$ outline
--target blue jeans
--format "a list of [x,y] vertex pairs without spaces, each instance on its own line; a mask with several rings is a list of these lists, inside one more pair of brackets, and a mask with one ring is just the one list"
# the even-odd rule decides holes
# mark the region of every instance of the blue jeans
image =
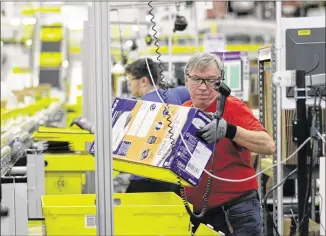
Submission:
[[224,210],[220,208],[215,211],[211,211],[206,215],[203,223],[212,225],[215,231],[220,231],[227,236],[262,236],[263,232],[261,217],[261,207],[259,199],[251,199],[232,206],[229,208]]

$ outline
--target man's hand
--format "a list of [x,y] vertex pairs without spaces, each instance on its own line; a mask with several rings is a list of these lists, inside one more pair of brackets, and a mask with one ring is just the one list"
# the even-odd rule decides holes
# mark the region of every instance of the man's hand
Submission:
[[222,118],[220,119],[214,119],[208,124],[204,127],[198,131],[198,133],[199,137],[203,139],[206,142],[210,144],[213,144],[215,141],[225,137],[227,132],[227,122]]
[[85,118],[83,117],[76,117],[72,122],[70,125],[70,127],[74,125],[76,125],[80,128],[84,130],[86,130],[90,132],[91,133],[95,132],[93,130],[94,125]]

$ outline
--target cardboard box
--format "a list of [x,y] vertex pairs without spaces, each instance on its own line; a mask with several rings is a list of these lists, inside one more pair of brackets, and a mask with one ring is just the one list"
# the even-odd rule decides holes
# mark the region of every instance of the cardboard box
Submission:
[[[308,235],[306,236],[320,236],[320,224],[319,224],[314,221],[310,219],[309,220],[309,228]],[[292,218],[286,217],[283,219],[284,229],[284,234],[282,235],[290,235],[291,219]],[[295,236],[299,236],[301,234],[297,233],[296,232]]]
[[[136,162],[169,169],[194,186],[198,184],[202,174],[212,154],[213,145],[208,145],[196,136],[196,132],[202,127],[209,123],[211,119],[206,114],[195,108],[172,105],[168,105],[172,115],[173,138],[175,142],[174,148],[175,152],[172,152],[172,147],[169,130],[167,116],[168,112],[164,104],[153,102],[134,100],[130,99],[116,98],[112,106],[112,124],[113,122],[112,136],[113,158]],[[95,150],[94,142],[90,149],[90,153],[94,154]],[[183,141],[180,134],[182,132]],[[184,141],[188,145],[185,147]],[[192,155],[189,154],[188,148]]]

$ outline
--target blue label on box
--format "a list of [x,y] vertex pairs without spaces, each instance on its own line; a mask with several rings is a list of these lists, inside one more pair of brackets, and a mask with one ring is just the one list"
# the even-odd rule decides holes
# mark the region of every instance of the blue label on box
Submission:
[[131,147],[131,142],[123,141],[120,145],[120,147],[118,149],[117,155],[122,156],[126,156],[127,152],[128,152],[130,145]]

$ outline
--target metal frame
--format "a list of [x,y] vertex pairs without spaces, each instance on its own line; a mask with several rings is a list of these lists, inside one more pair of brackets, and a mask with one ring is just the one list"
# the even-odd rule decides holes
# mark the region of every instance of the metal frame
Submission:
[[[82,56],[83,90],[83,103],[82,112],[84,117],[91,122],[94,123],[95,119],[94,94],[95,85],[93,80],[92,82],[93,75],[92,74],[92,61],[90,55],[91,50],[90,39],[91,23],[90,19],[84,22],[83,32],[82,49]],[[95,193],[95,172],[87,171],[86,174],[86,180],[85,193]],[[89,15],[91,14],[89,8]]]
[[[319,168],[320,177],[319,175],[320,184],[319,187],[320,203],[320,207],[319,211],[320,217],[320,235],[326,235],[326,229],[325,231],[326,223],[326,208],[325,210],[326,204],[326,172],[325,174],[326,168],[326,144],[324,144],[322,145],[323,149],[323,155],[320,159]],[[326,139],[326,133],[323,134],[324,139]]]
[[[258,55],[258,63],[259,69],[258,67],[259,77],[259,117],[261,121],[264,126],[266,125],[265,120],[265,89],[264,85],[265,81],[265,76],[264,71],[265,73],[264,65],[266,62],[270,62],[271,74],[271,78],[275,72],[275,58],[274,47],[272,44],[272,47],[259,50]],[[278,202],[280,202],[277,195],[273,193],[272,205],[273,203],[273,222],[276,223],[281,220],[283,221],[281,216],[279,220],[278,206]],[[273,118],[272,116],[273,123],[272,128],[274,141],[278,140],[277,139],[277,133],[275,132],[276,126],[276,109],[275,102],[273,102],[272,107],[272,112]],[[262,220],[264,228],[264,235],[268,235],[268,224],[267,213],[262,210]],[[264,199],[266,192],[266,187],[263,182],[261,176],[259,176],[260,189],[260,193],[261,199]],[[273,169],[273,185],[275,186],[278,180],[277,175],[278,170],[276,166]],[[272,101],[275,101],[276,97],[276,87],[272,83],[271,87],[272,91]],[[273,153],[273,164],[277,162],[277,155]],[[260,171],[261,165],[260,158],[259,156],[258,165],[258,172]],[[281,201],[283,209],[283,197]],[[276,234],[274,231],[274,235]]]
[[113,175],[112,146],[110,139],[112,132],[112,119],[111,115],[112,93],[112,79],[110,75],[110,48],[109,46],[111,41],[110,34],[110,20],[109,15],[110,9],[109,2],[92,2],[89,18],[92,22],[92,26],[90,31],[91,39],[91,51],[93,75],[91,78],[95,78],[96,103],[96,152],[95,157],[96,167],[95,171],[96,181],[96,216],[97,235],[114,235],[113,206]]
[[38,219],[43,218],[41,197],[45,194],[45,169],[44,154],[27,154],[27,179],[28,211],[28,215],[29,219]]
[[[270,56],[269,58],[263,57],[261,56],[261,52],[263,50],[258,51],[258,65],[259,93],[259,111],[260,109],[259,116],[260,120],[264,127],[266,124],[265,125],[264,103],[265,105],[264,96],[264,89],[265,89],[263,85],[265,79],[264,76],[264,63],[266,60],[270,60]],[[258,178],[258,182],[260,187],[259,190],[260,199],[264,199],[266,192],[266,190],[261,176],[259,174]],[[264,231],[264,235],[267,235],[267,215],[263,208],[261,210],[261,216],[263,224]],[[260,156],[258,156],[258,163],[257,170],[255,171],[260,172],[261,170],[261,163]],[[269,49],[270,52],[270,48],[265,48],[267,49],[265,50]]]
[[10,176],[6,177],[2,177],[2,181],[6,179],[11,182],[7,183],[2,183],[2,188],[3,194],[1,204],[6,207],[7,207],[8,211],[8,217],[1,217],[1,235],[28,235],[28,216],[27,203],[26,205],[27,199],[27,183],[18,180],[16,184],[16,180],[21,179],[19,180],[26,179],[26,177],[21,177]]
[[[277,163],[280,163],[282,160],[282,98],[281,87],[277,85],[276,90],[276,96],[274,102],[276,99],[276,141],[277,149],[276,151]],[[276,71],[281,70],[281,51],[280,49],[282,45],[281,40],[282,35],[281,32],[282,7],[282,2],[277,0],[276,5],[276,30],[277,28],[275,40],[276,56],[275,61],[276,59]],[[279,233],[283,233],[283,188],[279,187],[277,190],[277,225]],[[283,179],[283,168],[282,164],[277,166],[276,176],[277,184],[280,184]]]
[[[120,2],[118,3],[110,3],[110,11],[120,10],[125,9],[129,9],[131,8],[131,3],[129,2],[124,3]],[[150,4],[154,7],[169,7],[175,3],[173,2],[168,2],[170,1],[162,2],[154,1]],[[132,3],[132,5],[136,8],[149,8],[147,0],[146,2],[136,2]],[[178,3],[187,2],[185,1],[178,1]]]

